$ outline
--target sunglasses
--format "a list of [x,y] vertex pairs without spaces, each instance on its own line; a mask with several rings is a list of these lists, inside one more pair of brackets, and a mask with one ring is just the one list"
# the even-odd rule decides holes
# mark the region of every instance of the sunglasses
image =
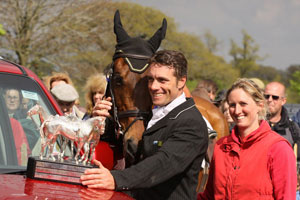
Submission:
[[278,100],[280,97],[276,95],[270,95],[266,94],[264,95],[265,99],[269,99],[269,97],[272,97],[273,100]]

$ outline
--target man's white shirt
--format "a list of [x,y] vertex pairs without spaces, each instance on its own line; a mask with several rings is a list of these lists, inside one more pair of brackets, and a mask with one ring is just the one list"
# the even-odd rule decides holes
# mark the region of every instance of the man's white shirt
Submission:
[[[160,107],[158,106],[153,109],[152,110],[153,115],[147,126],[147,130],[148,129],[154,125],[157,122],[164,117],[171,111],[176,107],[185,102],[186,101],[186,97],[184,93],[182,93],[182,94],[173,100],[172,102],[165,106]],[[212,126],[211,125],[207,119],[203,116],[202,116],[206,123],[208,128],[212,130],[213,130]]]

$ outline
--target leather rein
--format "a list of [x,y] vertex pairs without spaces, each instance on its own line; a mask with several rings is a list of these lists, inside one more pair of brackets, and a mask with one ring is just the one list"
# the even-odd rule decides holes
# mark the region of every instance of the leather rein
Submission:
[[[140,55],[123,53],[122,51],[116,51],[113,57],[113,61],[111,64],[107,74],[108,82],[108,88],[111,95],[112,102],[113,108],[113,120],[117,126],[115,129],[116,129],[117,133],[122,135],[124,136],[132,126],[133,124],[139,120],[143,120],[145,126],[147,120],[150,116],[150,112],[148,111],[142,111],[138,109],[132,110],[120,111],[119,113],[116,103],[115,99],[115,95],[113,91],[112,82],[114,74],[114,63],[116,59],[121,58],[128,58],[145,59],[149,59],[149,57]],[[135,117],[133,121],[128,126],[123,129],[119,121],[119,119],[125,118],[129,118],[130,117]]]

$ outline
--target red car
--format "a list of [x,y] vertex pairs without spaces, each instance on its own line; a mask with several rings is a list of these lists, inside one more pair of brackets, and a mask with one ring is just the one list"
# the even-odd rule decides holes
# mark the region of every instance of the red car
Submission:
[[[41,119],[38,114],[28,115],[28,111],[38,105],[42,106],[47,115],[62,115],[61,110],[52,96],[43,84],[41,80],[31,71],[24,67],[5,60],[0,57],[0,151],[0,199],[133,199],[124,193],[114,191],[90,189],[81,185],[75,185],[49,181],[31,179],[26,177],[27,162],[29,156],[39,156],[40,150],[41,149],[39,127],[41,124]],[[109,169],[112,165],[112,152],[105,143],[101,143],[97,148],[96,158],[105,163]],[[56,148],[59,148],[57,143]]]

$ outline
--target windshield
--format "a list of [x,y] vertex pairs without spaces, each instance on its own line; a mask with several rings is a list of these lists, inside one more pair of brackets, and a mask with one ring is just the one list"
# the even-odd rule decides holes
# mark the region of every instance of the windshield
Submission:
[[16,169],[23,170],[26,168],[27,162],[29,156],[39,156],[41,146],[40,143],[40,137],[39,128],[42,122],[50,115],[56,115],[55,111],[40,86],[35,81],[30,78],[25,76],[5,74],[0,73],[0,110],[1,108],[0,117],[0,173],[5,173],[9,169]]

